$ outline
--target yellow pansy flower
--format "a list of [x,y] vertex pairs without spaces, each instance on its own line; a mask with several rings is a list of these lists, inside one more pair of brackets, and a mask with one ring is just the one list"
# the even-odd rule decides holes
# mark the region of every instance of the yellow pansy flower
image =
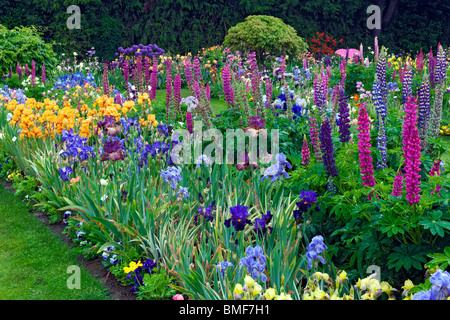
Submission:
[[141,261],[135,262],[133,261],[129,263],[129,267],[124,267],[123,269],[125,274],[126,273],[134,272],[138,267],[143,266],[143,263]]

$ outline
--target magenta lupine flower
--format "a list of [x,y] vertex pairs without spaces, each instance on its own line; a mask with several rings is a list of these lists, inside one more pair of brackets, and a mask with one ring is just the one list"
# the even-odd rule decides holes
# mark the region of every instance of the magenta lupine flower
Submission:
[[195,55],[193,62],[194,76],[194,80],[200,82],[202,82],[202,77],[200,69],[200,64],[199,59]]
[[307,140],[306,135],[304,135],[303,144],[302,151],[301,149],[302,160],[302,164],[306,166],[308,166],[310,163],[309,158],[310,160],[310,151],[309,149]]
[[205,91],[207,99],[210,101],[211,91],[209,84],[207,83],[205,87]]
[[272,103],[272,84],[270,78],[266,80],[266,108],[270,108]]
[[310,133],[311,141],[315,155],[316,160],[318,163],[322,163],[322,158],[320,146],[319,133],[318,125],[317,120],[316,118],[310,118],[309,121],[309,129]]
[[19,79],[20,81],[22,77],[22,73],[23,71],[21,67],[17,61],[17,64],[16,69],[18,76],[19,74]]
[[192,115],[188,110],[186,113],[186,121],[187,129],[191,135],[193,132],[193,120]]
[[26,64],[25,67],[25,73],[27,77],[30,75],[29,70],[28,64]]
[[422,71],[424,66],[423,61],[424,63],[423,57],[423,53],[421,48],[420,51],[418,55],[417,54],[416,63],[416,68],[418,71]]
[[151,76],[150,82],[151,90],[149,96],[151,100],[154,100],[156,97],[157,82],[158,70],[158,63],[156,58],[154,56],[153,58],[153,62]]
[[175,76],[174,83],[174,91],[173,95],[175,111],[176,109],[177,111],[180,109],[181,93],[181,78],[178,72]]
[[[367,113],[366,107],[366,103],[363,103],[359,110],[358,121],[358,140],[359,160],[361,171],[360,171],[362,178],[364,186],[371,187],[375,187],[375,178],[373,177],[374,171],[373,167],[370,146],[371,148],[370,139],[370,126],[369,117]],[[370,201],[371,197],[369,194],[368,198]]]
[[32,61],[32,67],[31,82],[31,86],[34,87],[35,85],[35,80],[36,72],[35,63],[33,59]]
[[393,186],[393,190],[391,194],[392,195],[398,197],[402,197],[403,189],[403,176],[401,171],[399,171],[395,177],[394,179]]
[[[437,160],[435,160],[432,167],[430,171],[430,175],[431,177],[436,176],[434,175],[440,176],[440,166],[441,162],[438,158]],[[440,193],[441,185],[439,185],[430,193],[432,194],[437,193],[440,197]]]
[[46,81],[46,74],[45,65],[43,65],[42,70],[42,82],[44,85],[45,87]]
[[150,80],[151,74],[151,70],[150,61],[149,57],[145,56],[144,59],[144,68],[145,86],[145,92],[148,92],[150,96],[149,88],[148,90],[148,88]]
[[421,159],[420,161],[421,152],[421,148],[419,136],[419,132],[417,126],[417,111],[418,107],[416,103],[417,100],[413,97],[409,97],[408,101],[405,105],[405,117],[403,127],[403,138],[405,165],[405,185],[407,201],[409,202],[410,206],[420,201],[420,171]]
[[227,61],[222,71],[223,88],[226,102],[229,107],[230,107],[230,105],[234,103],[234,97],[232,88],[231,83],[231,72],[229,66]]
[[171,63],[170,59],[166,59],[166,112],[167,110],[166,115],[168,120],[169,114],[170,103],[172,100],[172,72]]
[[103,70],[103,91],[104,95],[109,95],[109,89],[108,72],[108,68],[106,63],[104,63]]
[[192,67],[191,60],[189,58],[185,60],[185,71],[186,81],[188,85],[194,84],[193,83]]
[[255,101],[259,98],[260,92],[260,77],[257,63],[256,58],[256,54],[255,52],[248,54],[250,68],[252,76],[251,80],[252,90],[254,101]]

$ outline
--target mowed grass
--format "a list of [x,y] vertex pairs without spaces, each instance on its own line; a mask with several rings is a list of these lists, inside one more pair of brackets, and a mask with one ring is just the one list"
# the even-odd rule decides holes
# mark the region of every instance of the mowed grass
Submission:
[[[210,101],[212,107],[215,113],[216,114],[217,114],[227,109],[227,105],[225,101],[218,99],[212,98]],[[165,89],[161,89],[156,91],[156,97],[161,99],[165,99],[166,93]],[[190,92],[189,89],[181,89],[181,97],[184,98],[190,96]]]
[[[91,276],[77,261],[77,254],[46,226],[41,223],[33,214],[29,213],[26,207],[19,198],[9,191],[0,183],[0,300],[106,300],[110,299],[105,287]],[[68,273],[68,266],[77,265],[80,269],[80,289],[75,288],[69,289],[67,284],[74,284],[70,277],[74,275],[73,271]]]

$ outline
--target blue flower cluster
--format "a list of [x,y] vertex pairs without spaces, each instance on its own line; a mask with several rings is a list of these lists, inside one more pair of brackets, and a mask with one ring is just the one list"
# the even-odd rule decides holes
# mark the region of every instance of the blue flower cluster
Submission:
[[319,255],[322,254],[327,248],[328,247],[324,244],[324,240],[321,235],[313,237],[310,243],[307,247],[306,250],[307,248],[306,256],[308,260],[308,268],[309,270],[312,266],[312,262],[317,260],[318,258],[320,262],[321,262],[325,264],[326,263],[325,259],[321,256]]
[[432,286],[428,291],[421,291],[417,293],[413,296],[413,300],[444,300],[450,297],[450,273],[446,271],[443,271],[439,268],[430,278],[429,280]]
[[176,181],[181,181],[182,179],[180,174],[182,170],[180,167],[170,166],[165,170],[161,170],[161,176],[164,180],[164,183],[171,183],[172,188],[176,190],[177,186]]
[[86,77],[82,72],[77,72],[67,75],[61,75],[54,83],[53,90],[57,89],[61,89],[64,91],[77,86],[82,86],[86,84],[84,83],[89,83],[91,86],[96,87],[95,78],[92,73],[88,73]]
[[67,157],[72,157],[72,163],[78,157],[79,161],[84,161],[91,157],[95,157],[96,153],[94,147],[86,145],[87,139],[79,136],[79,134],[74,134],[72,129],[69,130],[71,131],[65,130],[62,131],[62,137],[61,141],[65,143],[65,149],[59,155],[64,158]]
[[242,267],[246,267],[246,271],[250,274],[254,280],[258,280],[260,276],[263,283],[267,282],[267,277],[264,273],[266,266],[266,257],[263,253],[263,249],[257,245],[254,247],[248,246],[246,250],[246,257],[241,258],[239,263],[240,265],[239,273]]
[[8,100],[15,100],[19,103],[17,104],[25,104],[27,98],[25,95],[23,90],[21,89],[10,89],[7,84],[2,88],[0,88],[0,95],[2,96]]

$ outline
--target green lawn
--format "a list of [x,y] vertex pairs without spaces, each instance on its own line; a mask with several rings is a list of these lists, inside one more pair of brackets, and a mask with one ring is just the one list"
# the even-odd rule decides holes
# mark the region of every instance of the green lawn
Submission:
[[[212,98],[210,102],[213,109],[216,114],[217,114],[227,109],[227,105],[225,101],[213,98]],[[165,89],[161,89],[156,91],[156,97],[160,98],[165,99]],[[187,97],[191,94],[190,93],[189,89],[181,89],[181,97],[183,98]]]
[[[91,276],[80,264],[74,251],[46,226],[41,223],[34,215],[30,213],[20,199],[0,185],[0,300],[106,300],[110,299],[105,287]],[[69,266],[80,266],[80,288],[69,289],[68,284],[77,283],[70,280],[75,274],[68,271]]]

